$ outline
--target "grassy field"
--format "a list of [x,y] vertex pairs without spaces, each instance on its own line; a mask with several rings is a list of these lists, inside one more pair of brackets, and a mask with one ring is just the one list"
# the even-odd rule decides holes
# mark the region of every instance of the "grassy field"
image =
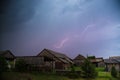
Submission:
[[[96,70],[98,73],[98,77],[94,79],[86,79],[82,78],[74,79],[69,79],[68,77],[54,74],[52,73],[43,73],[37,72],[27,73],[13,72],[9,72],[11,71],[7,72],[4,72],[2,75],[2,79],[0,79],[1,80],[118,80],[120,79],[113,78],[110,73],[111,72],[106,72],[105,73],[104,68],[96,68]],[[80,67],[76,67],[75,70],[77,71],[81,70]]]
[[[48,73],[50,74],[40,73],[26,73],[12,72],[4,72],[2,76],[3,76],[2,80],[89,80],[87,79],[80,78],[78,79],[70,79],[64,76],[54,75],[56,74],[52,74]],[[112,77],[111,76],[109,72],[99,72],[98,77],[95,79],[89,79],[92,80],[120,80]]]

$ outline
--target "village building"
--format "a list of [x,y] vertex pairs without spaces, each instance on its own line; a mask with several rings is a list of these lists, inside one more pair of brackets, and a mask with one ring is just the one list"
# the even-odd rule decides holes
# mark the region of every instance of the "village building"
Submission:
[[6,50],[4,51],[0,51],[0,56],[4,57],[7,61],[11,61],[15,59],[15,57],[11,51],[10,50]]
[[16,58],[10,50],[6,50],[4,51],[0,51],[0,56],[1,56],[5,58],[8,64],[8,68],[14,67],[14,62],[15,58]]
[[90,59],[91,63],[92,63],[97,67],[104,67],[105,66],[104,61],[105,60],[101,57],[93,59]]
[[81,66],[83,63],[85,59],[86,58],[82,55],[80,54],[74,58],[73,61],[76,66]]
[[47,49],[43,49],[37,56],[41,56],[47,59],[49,59],[44,62],[45,64],[46,65],[51,67],[55,70],[64,70],[68,69],[71,65],[72,63],[73,65],[73,62],[69,57],[62,53],[57,52],[52,50]]
[[109,57],[109,59],[104,59],[106,70],[107,71],[111,71],[112,66],[114,66],[117,71],[120,71],[120,56],[112,56],[114,57]]
[[89,59],[91,63],[95,65],[95,67],[104,67],[105,65],[103,57],[97,57],[97,58],[94,56],[88,56],[88,60]]
[[[15,65],[16,63],[16,61],[20,60],[24,60],[27,68],[28,68],[29,71],[38,71],[45,70],[43,69],[47,66],[44,65],[44,57],[38,56],[17,56],[15,60]],[[47,67],[47,69],[48,69],[48,68]]]

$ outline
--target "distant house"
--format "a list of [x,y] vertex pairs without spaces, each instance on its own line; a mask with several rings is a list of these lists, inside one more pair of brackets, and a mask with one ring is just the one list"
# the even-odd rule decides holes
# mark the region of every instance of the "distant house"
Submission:
[[0,56],[4,57],[6,60],[11,61],[15,59],[15,57],[11,51],[10,50],[6,50],[4,51],[0,51]]
[[81,66],[83,63],[85,59],[86,58],[82,55],[80,54],[74,58],[73,61],[76,66]]
[[105,66],[104,61],[105,60],[101,57],[96,58],[95,56],[88,56],[88,58],[92,64],[93,64],[97,67],[104,67]]
[[113,57],[109,57],[109,59],[105,59],[104,61],[105,63],[106,71],[111,71],[112,66],[115,66],[116,70],[120,71],[120,56],[115,56]]
[[45,49],[41,51],[37,56],[42,56],[47,59],[49,59],[45,61],[45,65],[49,66],[50,67],[51,67],[56,70],[63,70],[68,69],[71,65],[72,63],[73,65],[73,62],[69,57],[64,54],[51,50],[47,49]]
[[103,57],[98,57],[97,59],[96,57],[96,62],[98,62],[97,67],[105,67],[105,65]]

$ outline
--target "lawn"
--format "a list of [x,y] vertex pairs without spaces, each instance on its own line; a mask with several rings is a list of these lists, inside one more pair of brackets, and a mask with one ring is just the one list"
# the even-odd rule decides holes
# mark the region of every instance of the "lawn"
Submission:
[[[47,73],[49,74],[35,72],[33,73],[26,73],[12,72],[4,72],[2,76],[3,76],[3,79],[1,80],[89,80],[87,79],[80,78],[78,79],[70,79],[64,76],[61,76],[53,74]],[[118,80],[116,79],[111,77],[110,73],[108,72],[99,72],[98,77],[95,79],[89,79],[92,80]]]
[[[60,80],[70,80],[66,77],[62,76],[58,76],[54,74],[50,74],[40,73],[26,73],[12,72],[4,72],[2,76],[2,80],[57,80],[55,79]],[[1,80],[1,79],[0,78],[0,80]]]

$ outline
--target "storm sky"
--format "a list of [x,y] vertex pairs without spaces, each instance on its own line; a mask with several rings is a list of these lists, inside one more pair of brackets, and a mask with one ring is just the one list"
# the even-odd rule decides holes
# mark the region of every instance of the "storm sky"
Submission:
[[89,55],[94,55],[98,57],[102,57],[106,58],[110,56],[120,56],[120,7],[119,5],[120,1],[118,0],[1,0],[0,3],[0,41],[1,47],[0,45],[0,50],[11,50],[15,55],[19,56],[32,55],[37,55],[42,49],[46,48],[57,51],[63,53],[64,53],[70,57],[73,58],[79,54],[81,54],[85,56],[88,54]]

